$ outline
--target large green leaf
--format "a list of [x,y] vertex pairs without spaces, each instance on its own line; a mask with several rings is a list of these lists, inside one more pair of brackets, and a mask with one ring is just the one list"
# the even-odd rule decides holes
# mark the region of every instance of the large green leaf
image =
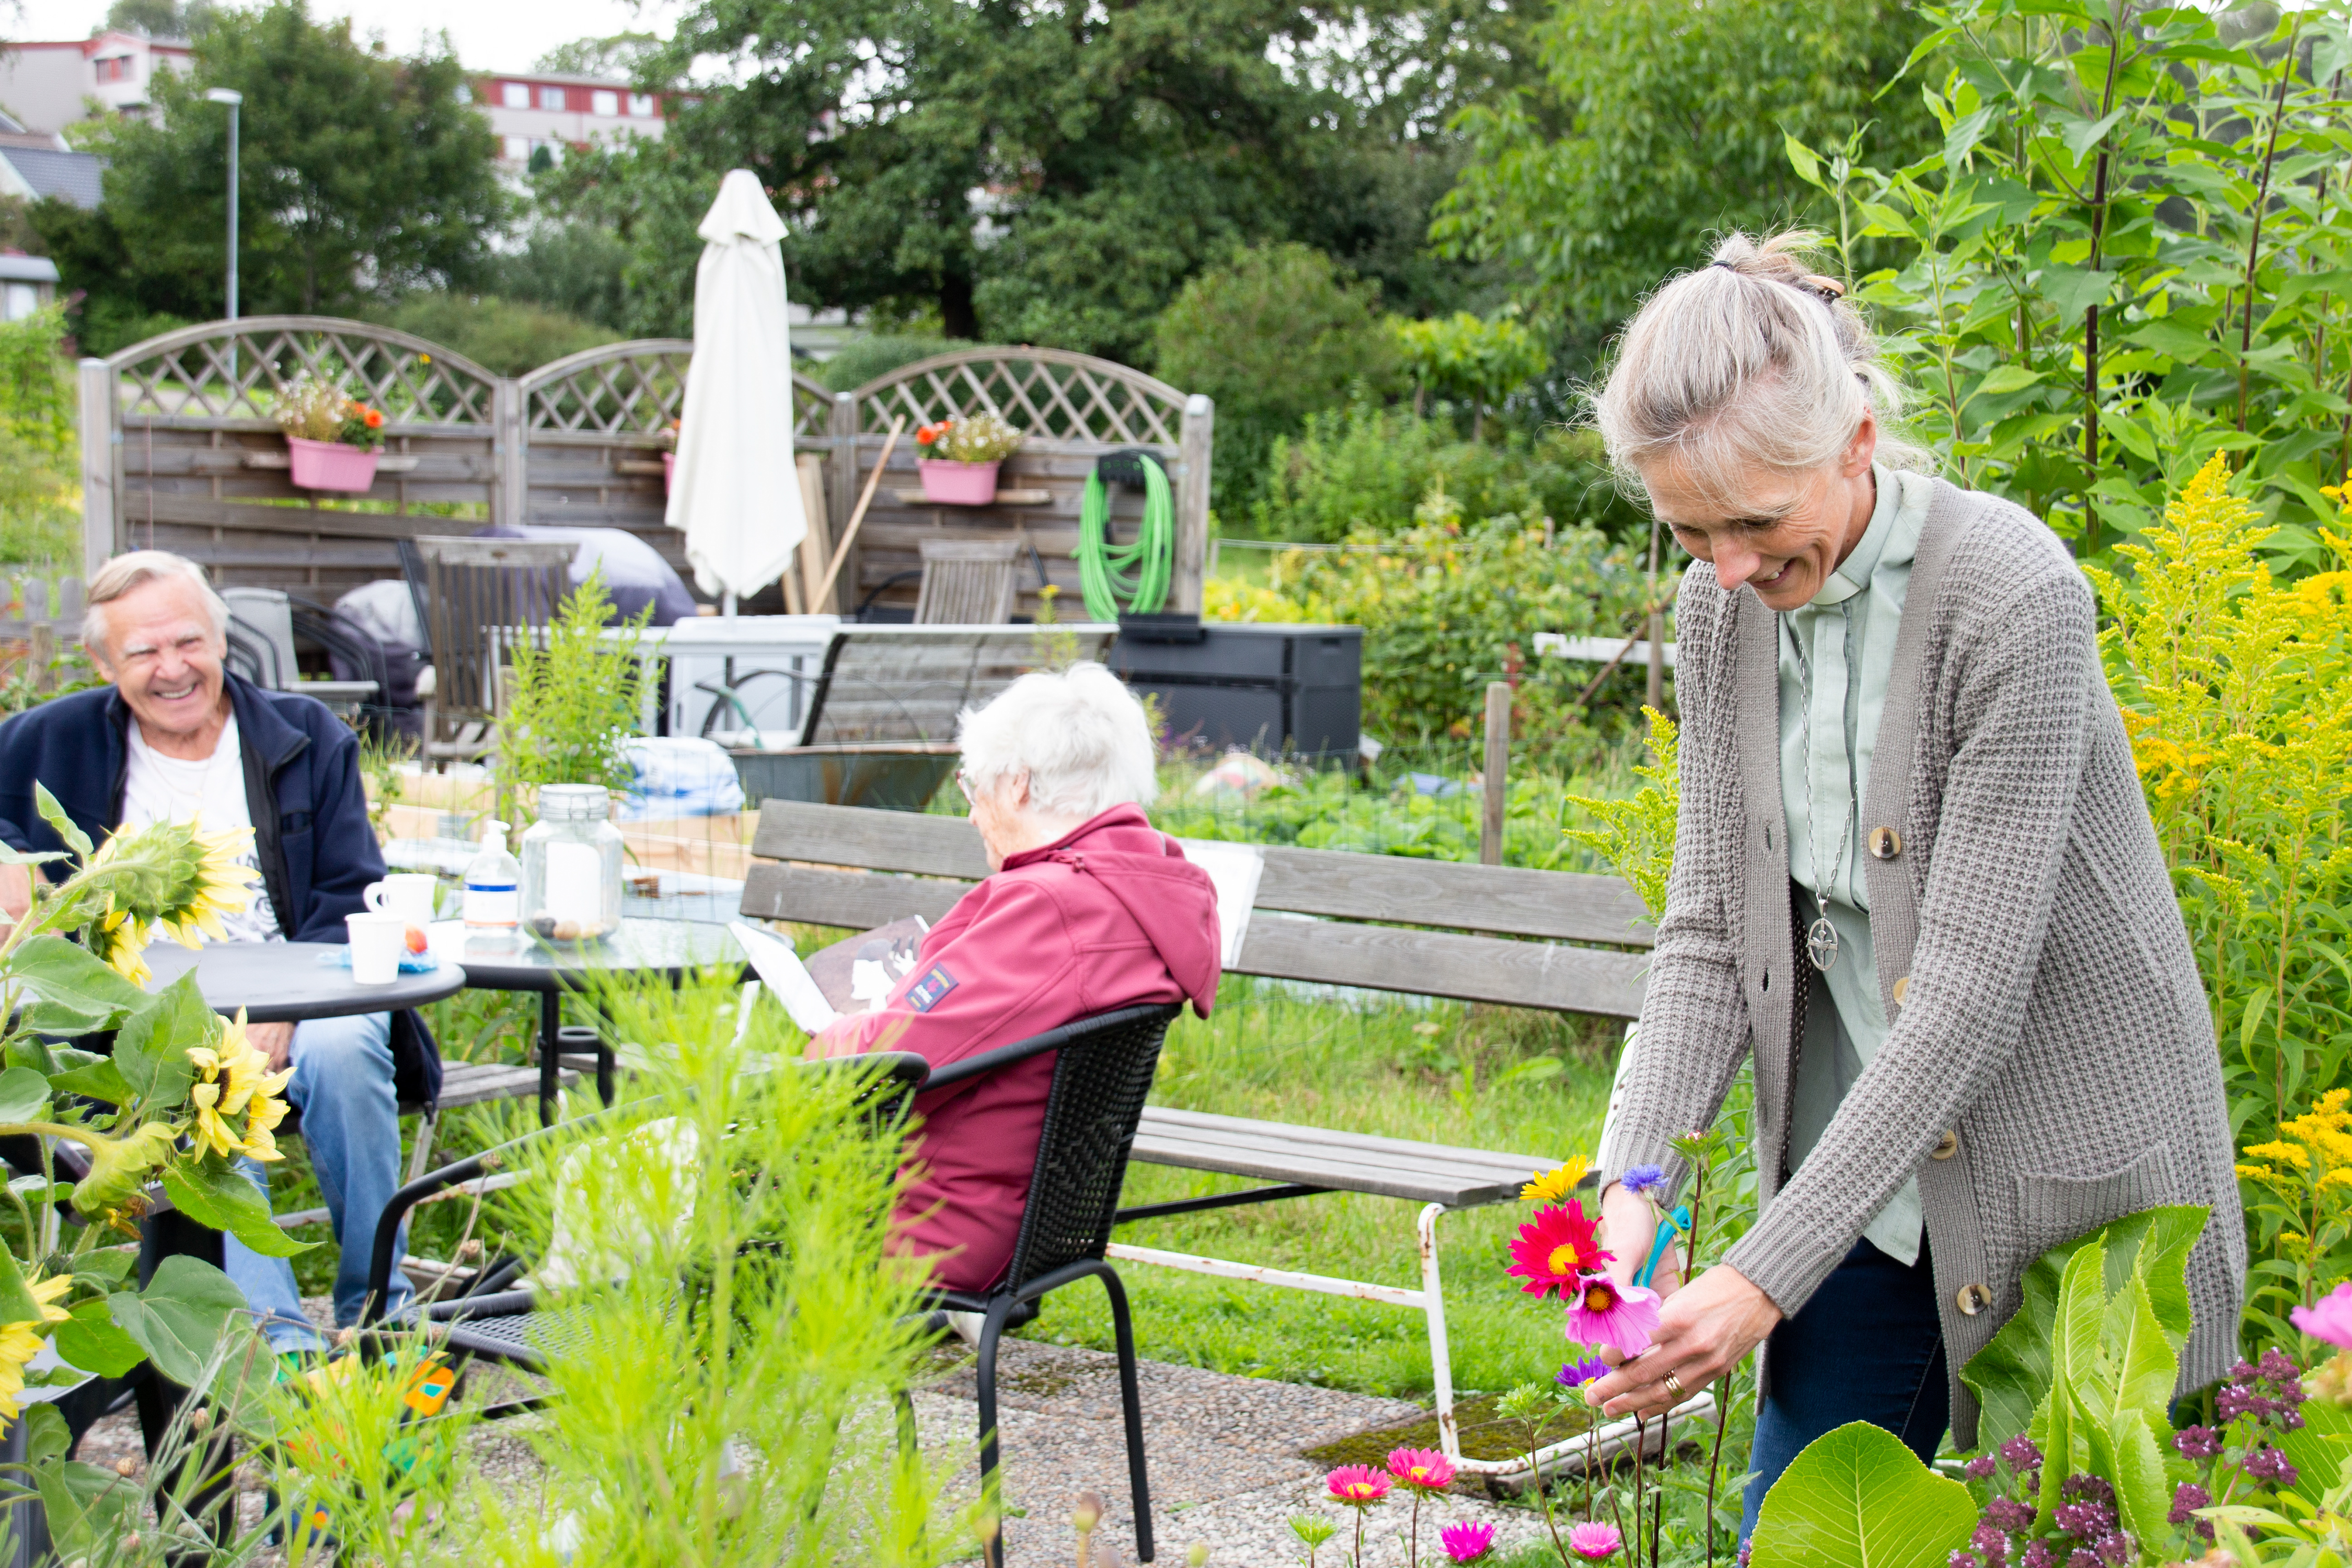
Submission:
[[186,1054],[188,1047],[204,1043],[211,1035],[213,1015],[205,1003],[192,970],[131,1014],[118,1032],[112,1059],[124,1079],[143,1100],[152,1105],[177,1107],[194,1079],[194,1069]]
[[2299,1429],[2274,1436],[2272,1439],[2295,1467],[2299,1476],[2294,1490],[2315,1507],[2324,1504],[2327,1491],[2339,1484],[2347,1463],[2352,1461],[2352,1410],[2326,1398],[2307,1398],[2299,1409],[2305,1422]]
[[0,1323],[38,1322],[43,1315],[40,1305],[31,1293],[19,1264],[8,1248],[0,1246]]
[[298,1241],[276,1225],[261,1194],[251,1181],[231,1167],[208,1158],[175,1164],[165,1171],[162,1181],[166,1194],[177,1208],[202,1225],[233,1235],[254,1251],[267,1257],[291,1257],[311,1249],[316,1244]]
[[57,1093],[84,1096],[107,1105],[120,1107],[130,1103],[137,1097],[112,1060],[101,1058],[92,1064],[73,1068],[48,1075],[49,1085]]
[[116,1546],[143,1523],[143,1493],[138,1482],[117,1474],[112,1468],[68,1459],[60,1465],[41,1467],[35,1474],[53,1544],[65,1560]]
[[131,1011],[145,1004],[145,994],[79,945],[51,933],[27,939],[8,957],[5,977],[26,991],[25,1018],[26,1026],[46,1034],[72,1036],[116,1026]]
[[121,1377],[146,1358],[144,1349],[111,1320],[110,1301],[94,1298],[77,1306],[70,1319],[55,1329],[54,1342],[58,1354],[70,1365],[106,1377]]
[[164,1258],[143,1292],[117,1291],[109,1300],[115,1323],[143,1347],[163,1376],[184,1386],[195,1386],[204,1379],[206,1363],[228,1328],[247,1311],[247,1300],[227,1276],[213,1266],[184,1255]]
[[91,841],[69,818],[62,806],[45,786],[35,782],[35,800],[37,811],[68,846],[77,854],[86,858],[94,851]]
[[0,1073],[0,1123],[19,1123],[41,1120],[50,1097],[49,1080],[39,1073],[25,1068],[9,1068]]
[[2105,1419],[2110,1425],[2130,1412],[2164,1423],[2179,1374],[2179,1356],[2156,1316],[2147,1281],[2136,1272],[2108,1300],[2102,1330],[2104,1339],[2103,1382],[2109,1396]]
[[1752,1563],[1764,1568],[1943,1568],[1951,1552],[1964,1545],[1977,1521],[1977,1508],[1965,1486],[1930,1471],[1898,1438],[1874,1425],[1855,1421],[1817,1438],[1793,1460],[1765,1497],[1753,1540]]
[[2172,1492],[2155,1425],[2144,1412],[2126,1409],[2105,1425],[2085,1420],[2089,1473],[2108,1479],[2115,1489],[2118,1512],[2124,1529],[2142,1541],[2161,1541],[2169,1528],[2167,1518]]
[[2097,1230],[2053,1247],[2029,1267],[2021,1282],[2021,1306],[1989,1343],[1961,1369],[1961,1379],[1977,1395],[1980,1405],[1979,1444],[1986,1452],[2028,1428],[2052,1382],[2051,1342],[2065,1268],[2079,1250],[2096,1242],[2105,1254],[2106,1286],[2116,1289],[2127,1275],[2137,1272],[2146,1280],[2150,1304],[2166,1336],[2176,1351],[2185,1342],[2191,1322],[2184,1270],[2189,1253],[2203,1229],[2209,1211],[2198,1205],[2158,1207],[2118,1219]]

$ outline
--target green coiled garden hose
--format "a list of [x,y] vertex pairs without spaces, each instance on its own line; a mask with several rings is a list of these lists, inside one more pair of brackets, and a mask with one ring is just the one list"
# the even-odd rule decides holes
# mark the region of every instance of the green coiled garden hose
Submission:
[[1150,614],[1160,610],[1172,575],[1173,528],[1172,489],[1160,462],[1144,453],[1131,455],[1142,476],[1146,501],[1138,537],[1132,544],[1122,546],[1108,542],[1108,500],[1099,464],[1087,477],[1083,493],[1077,557],[1087,613],[1096,622],[1114,622],[1123,613]]

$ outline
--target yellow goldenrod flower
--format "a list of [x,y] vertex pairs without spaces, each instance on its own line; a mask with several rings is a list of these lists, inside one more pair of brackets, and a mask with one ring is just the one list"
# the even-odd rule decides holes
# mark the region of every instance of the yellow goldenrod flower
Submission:
[[[226,1028],[217,1048],[191,1047],[186,1053],[202,1077],[189,1092],[195,1118],[194,1134],[200,1147],[209,1148],[225,1157],[242,1152],[262,1161],[281,1159],[270,1133],[286,1113],[279,1096],[293,1074],[291,1067],[273,1076],[268,1072],[268,1058],[249,1043],[243,1010]],[[242,1135],[226,1120],[242,1113],[247,1117]]]
[[71,1289],[72,1279],[69,1275],[29,1281],[27,1287],[41,1313],[37,1320],[0,1325],[0,1415],[14,1421],[21,1413],[16,1396],[23,1391],[25,1367],[39,1352],[43,1339],[39,1330],[70,1317],[67,1311],[51,1304]]
[[2247,1146],[2242,1152],[2250,1157],[2290,1165],[2299,1172],[2308,1171],[2310,1164],[2310,1154],[2305,1149],[2282,1141]]
[[1524,1185],[1519,1195],[1522,1201],[1533,1203],[1561,1203],[1567,1201],[1588,1170],[1588,1161],[1578,1155],[1552,1171],[1535,1173],[1532,1180]]

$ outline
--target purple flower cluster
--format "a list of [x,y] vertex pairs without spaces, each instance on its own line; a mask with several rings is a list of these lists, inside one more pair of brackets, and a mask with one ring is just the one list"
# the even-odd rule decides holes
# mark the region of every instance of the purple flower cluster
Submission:
[[2283,1488],[2293,1488],[2297,1482],[2300,1473],[2281,1450],[2265,1446],[2255,1448],[2245,1457],[2243,1472],[2253,1479],[2273,1482]]
[[2298,1409],[2305,1397],[2300,1381],[2300,1368],[2275,1346],[2264,1352],[2257,1363],[2242,1360],[2231,1372],[2229,1382],[2215,1393],[2216,1412],[2224,1424],[2243,1417],[2284,1430],[2295,1430],[2305,1424]]
[[1964,1467],[1964,1474],[1971,1480],[1985,1480],[1993,1477],[1999,1462],[1993,1455],[1984,1455],[1969,1460]]
[[1988,1502],[1983,1512],[1983,1520],[2008,1532],[2021,1532],[2032,1524],[2034,1510],[2021,1501],[2004,1498],[1996,1498]]
[[2175,1436],[2174,1446],[2182,1456],[2193,1461],[2210,1460],[2219,1457],[2224,1448],[2221,1435],[2216,1428],[2200,1426],[2189,1426],[2179,1430]]
[[2195,1510],[2211,1506],[2211,1497],[2205,1488],[2191,1482],[2183,1482],[2177,1487],[2174,1500],[2167,1515],[2168,1522],[2176,1526],[2193,1525],[2197,1534],[2208,1542],[2214,1540],[2214,1531],[2210,1522],[2194,1518]]
[[2039,1469],[2043,1462],[2043,1456],[2030,1438],[2021,1434],[2006,1440],[1999,1448],[2000,1457],[2010,1466],[2012,1472],[2021,1476]]

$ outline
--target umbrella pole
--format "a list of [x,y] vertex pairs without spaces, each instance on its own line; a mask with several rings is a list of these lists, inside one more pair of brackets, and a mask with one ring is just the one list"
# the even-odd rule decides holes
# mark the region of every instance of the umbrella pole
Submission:
[[738,608],[737,596],[733,589],[722,590],[721,602],[721,615],[723,618],[731,619],[737,617]]
[[902,415],[894,420],[879,456],[844,531],[822,585],[814,597],[815,603],[824,604],[831,592],[872,500],[897,441],[906,424],[906,416]]

